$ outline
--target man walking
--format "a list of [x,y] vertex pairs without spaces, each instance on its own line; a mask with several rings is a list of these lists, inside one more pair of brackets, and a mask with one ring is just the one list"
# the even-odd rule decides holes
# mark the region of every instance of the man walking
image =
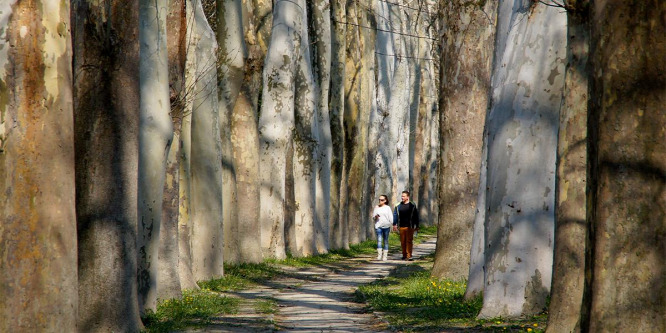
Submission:
[[416,205],[408,200],[410,195],[409,191],[403,191],[401,197],[401,202],[395,206],[393,213],[394,217],[393,228],[395,232],[399,230],[402,253],[402,259],[412,261],[413,238],[414,232],[419,230],[419,216]]

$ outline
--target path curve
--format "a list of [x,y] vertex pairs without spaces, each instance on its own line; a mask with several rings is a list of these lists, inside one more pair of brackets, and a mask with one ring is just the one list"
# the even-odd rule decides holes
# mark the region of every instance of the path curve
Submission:
[[[279,313],[271,317],[248,308],[240,309],[239,314],[221,316],[213,321],[213,325],[192,332],[364,332],[388,330],[386,323],[376,316],[363,310],[365,305],[353,302],[354,292],[358,286],[386,277],[394,268],[409,263],[400,259],[401,253],[389,254],[389,260],[385,262],[361,258],[353,269],[338,271],[333,268],[323,268],[319,267],[299,269],[296,273],[308,277],[308,282],[303,283],[302,279],[293,281],[283,280],[255,289],[230,293],[245,300],[263,298],[275,300],[279,308]],[[413,253],[415,260],[435,251],[436,238],[430,238],[415,246]]]

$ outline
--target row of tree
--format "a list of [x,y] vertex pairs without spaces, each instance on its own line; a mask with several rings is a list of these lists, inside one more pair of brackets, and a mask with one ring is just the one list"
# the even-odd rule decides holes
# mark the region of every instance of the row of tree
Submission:
[[369,214],[379,193],[392,197],[406,188],[421,205],[422,221],[437,222],[437,172],[439,145],[437,15],[435,0],[411,4],[371,0],[337,1],[271,0],[143,0],[136,2],[116,0],[29,1],[11,0],[0,3],[0,217],[0,296],[1,331],[139,331],[142,326],[140,314],[155,309],[157,300],[180,297],[182,289],[197,288],[196,282],[224,275],[224,263],[259,262],[267,258],[311,255],[357,243],[375,235]]
[[567,0],[555,1],[488,0],[479,2],[449,1],[443,3],[440,107],[442,148],[440,157],[439,230],[434,275],[468,279],[467,297],[483,294],[483,306],[479,317],[521,317],[539,313],[549,307],[548,332],[664,332],[666,327],[666,185],[666,1]]

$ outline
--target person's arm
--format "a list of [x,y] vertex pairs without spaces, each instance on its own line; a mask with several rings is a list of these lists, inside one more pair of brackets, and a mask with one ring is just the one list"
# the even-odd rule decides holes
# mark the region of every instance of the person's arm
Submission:
[[413,209],[414,209],[413,220],[414,229],[418,230],[419,228],[419,222],[420,224],[419,215],[418,209],[415,203]]
[[393,227],[394,231],[397,231],[398,229],[399,216],[398,215],[398,206],[397,204],[394,208],[393,213]]

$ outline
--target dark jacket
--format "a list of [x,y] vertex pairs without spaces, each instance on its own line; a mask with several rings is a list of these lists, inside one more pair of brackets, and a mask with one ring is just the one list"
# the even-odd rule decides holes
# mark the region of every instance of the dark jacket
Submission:
[[417,206],[411,201],[406,204],[399,203],[395,206],[393,211],[394,219],[393,225],[401,227],[407,227],[415,229],[419,227],[419,216]]

